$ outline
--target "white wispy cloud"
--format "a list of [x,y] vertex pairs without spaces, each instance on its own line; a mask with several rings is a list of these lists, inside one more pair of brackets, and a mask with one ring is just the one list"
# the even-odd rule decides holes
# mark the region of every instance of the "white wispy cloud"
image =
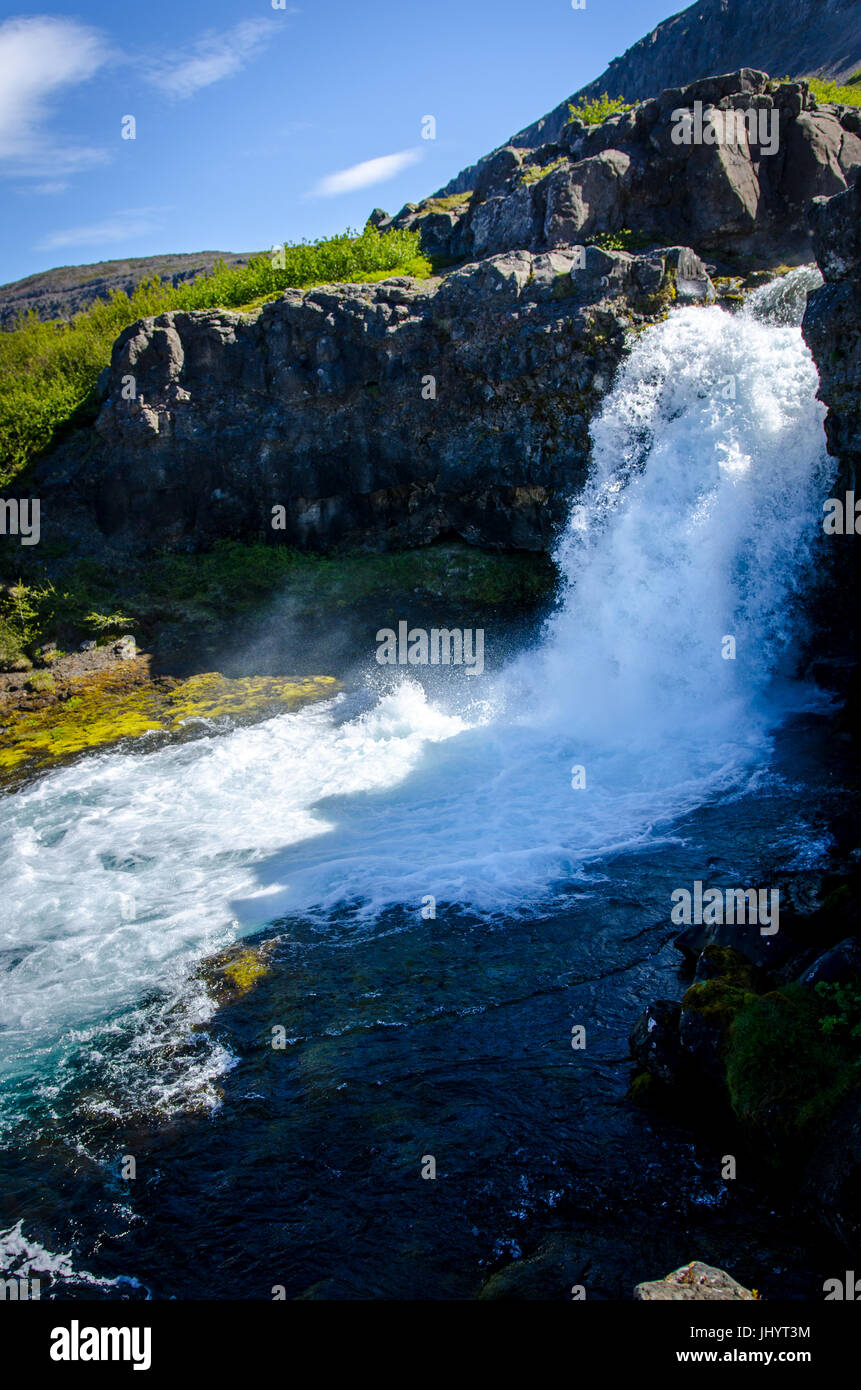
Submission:
[[96,30],[73,19],[53,16],[13,17],[0,25],[0,161],[8,172],[47,175],[67,174],[103,161],[108,157],[103,150],[72,144],[47,129],[53,110],[53,102],[62,90],[90,79],[111,56],[103,36]]
[[305,197],[331,197],[369,187],[389,180],[422,158],[422,150],[413,148],[367,160],[323,177]]
[[58,194],[66,191],[69,187],[68,181],[60,180],[55,180],[31,186],[28,191],[35,194],[48,196]]
[[43,251],[60,249],[73,246],[92,246],[115,242],[124,243],[138,236],[148,235],[160,229],[163,224],[161,216],[165,208],[142,208],[121,211],[101,221],[58,230],[47,235],[38,242],[35,249]]
[[187,98],[204,88],[238,72],[254,57],[277,32],[277,20],[269,19],[246,20],[224,32],[211,31],[202,35],[187,53],[164,60],[153,61],[144,66],[144,72],[147,79],[167,95],[176,98]]

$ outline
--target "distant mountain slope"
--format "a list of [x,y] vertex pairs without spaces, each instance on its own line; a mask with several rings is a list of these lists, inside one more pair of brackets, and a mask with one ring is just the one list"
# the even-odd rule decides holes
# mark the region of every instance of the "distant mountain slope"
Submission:
[[62,267],[39,273],[0,287],[0,328],[10,328],[20,313],[35,309],[41,319],[67,318],[87,307],[95,300],[107,298],[111,289],[129,292],[142,280],[157,275],[176,284],[193,279],[220,260],[231,266],[245,264],[252,253],[202,251],[197,253],[165,255],[107,261],[84,265]]
[[[767,72],[772,76],[796,78],[818,76],[845,81],[861,70],[861,0],[702,0],[663,22],[616,59],[593,82],[575,92],[546,115],[511,137],[507,143],[520,148],[533,148],[556,140],[567,120],[569,102],[592,98],[606,92],[633,102],[657,95],[666,88],[683,86],[698,79],[747,67]],[[472,189],[480,162],[464,170],[438,193],[440,197]]]

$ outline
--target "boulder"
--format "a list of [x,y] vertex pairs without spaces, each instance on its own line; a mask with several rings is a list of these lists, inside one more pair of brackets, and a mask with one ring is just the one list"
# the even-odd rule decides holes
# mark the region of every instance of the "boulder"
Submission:
[[646,1072],[664,1085],[672,1085],[678,1078],[680,1066],[679,1033],[681,1006],[677,1001],[657,1000],[650,1004],[639,1016],[629,1037],[629,1051],[640,1072]]
[[688,247],[673,247],[665,255],[665,265],[673,270],[676,299],[681,302],[713,303],[716,297],[715,290],[705,266],[698,256]]
[[861,938],[849,937],[821,955],[804,971],[800,978],[800,983],[813,986],[819,983],[837,983],[844,984],[861,982]]
[[756,1294],[743,1286],[725,1271],[698,1261],[694,1261],[673,1271],[663,1279],[639,1283],[634,1290],[634,1299],[638,1301],[754,1301]]
[[547,201],[543,230],[545,243],[552,247],[575,244],[603,232],[613,232],[623,225],[624,195],[631,165],[631,157],[623,151],[610,149],[572,165],[565,165],[547,176]]
[[788,126],[784,190],[789,201],[801,206],[818,196],[830,196],[847,188],[847,179],[841,163],[841,151],[846,137],[838,119],[830,113],[801,112]]

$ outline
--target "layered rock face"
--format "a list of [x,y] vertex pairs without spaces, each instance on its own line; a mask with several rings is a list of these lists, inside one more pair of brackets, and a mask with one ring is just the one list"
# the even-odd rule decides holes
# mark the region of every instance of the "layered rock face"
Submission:
[[673,277],[682,293],[707,295],[710,285],[697,257],[679,248],[637,257],[591,247],[581,254],[516,252],[471,264],[440,279],[288,292],[251,319],[233,312],[171,313],[133,325],[117,340],[94,437],[80,436],[44,467],[43,482],[71,486],[114,543],[203,544],[221,535],[263,536],[314,549],[349,543],[418,544],[451,534],[488,545],[545,548],[587,470],[589,420],[623,351],[625,328],[638,316],[656,315]]
[[[395,226],[419,227],[427,253],[456,259],[498,253],[512,248],[549,249],[624,229],[657,242],[681,242],[717,255],[745,253],[776,261],[811,258],[806,214],[810,199],[839,193],[852,183],[861,165],[861,111],[851,106],[817,106],[805,83],[771,81],[764,73],[744,69],[670,90],[591,127],[576,118],[563,126],[555,140],[532,151],[504,146],[478,168],[472,192],[407,207],[392,220]],[[722,141],[709,143],[709,132],[719,132]]]
[[[468,260],[441,277],[287,292],[252,316],[227,311],[173,312],[132,325],[116,342],[95,429],[73,435],[36,471],[45,535],[60,512],[67,528],[73,499],[115,545],[202,546],[221,536],[264,537],[304,548],[415,545],[454,535],[485,546],[547,549],[587,473],[591,419],[624,351],[626,333],[662,315],[674,300],[711,301],[715,292],[699,253],[747,269],[811,256],[805,211],[812,198],[841,191],[861,166],[860,113],[846,108],[813,109],[806,88],[747,70],[666,93],[594,128],[573,123],[560,144],[544,148],[527,164],[517,150],[500,151],[464,205],[408,209],[396,220],[419,227],[427,250]],[[715,121],[739,118],[741,139],[710,143],[703,132]],[[615,240],[639,251],[603,249],[601,234],[623,233]],[[689,113],[690,143],[679,142],[680,113]]]
[[828,407],[826,426],[830,452],[841,461],[843,486],[855,490],[861,469],[861,183],[856,182],[853,188],[830,199],[818,199],[809,210],[816,257],[826,283],[809,298],[803,324],[803,333],[817,363],[820,377],[820,397]]
[[[831,199],[816,200],[809,211],[816,256],[826,283],[808,299],[802,330],[817,364],[820,378],[819,398],[827,405],[826,430],[830,452],[840,463],[833,495],[843,506],[843,531],[829,536],[833,582],[825,597],[818,628],[829,635],[829,645],[838,659],[851,664],[857,659],[860,625],[857,596],[861,573],[857,534],[853,533],[852,505],[846,494],[861,496],[861,284],[861,182]],[[857,669],[851,682],[854,709],[858,710],[861,694]]]

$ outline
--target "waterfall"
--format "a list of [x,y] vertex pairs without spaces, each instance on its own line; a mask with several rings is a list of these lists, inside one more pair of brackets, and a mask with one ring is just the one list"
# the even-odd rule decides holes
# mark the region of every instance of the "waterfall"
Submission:
[[[381,691],[369,633],[370,708],[351,715],[349,697],[147,754],[111,751],[89,756],[4,798],[0,820],[0,971],[0,1071],[53,1104],[84,1052],[94,1067],[121,1044],[131,1086],[157,1085],[159,1104],[178,1104],[192,1091],[207,1095],[231,1058],[195,1030],[214,1008],[194,967],[217,948],[292,913],[329,932],[369,931],[383,910],[400,905],[405,930],[427,897],[490,918],[537,911],[577,884],[589,892],[589,867],[622,849],[661,845],[682,813],[743,784],[767,759],[769,733],[785,711],[811,698],[791,682],[802,626],[800,599],[810,580],[832,468],[825,451],[816,372],[798,326],[803,284],[788,277],[734,316],[716,307],[681,308],[637,337],[592,428],[593,470],[558,548],[565,594],[540,643],[505,667],[432,699],[415,676],[399,676]],[[180,1072],[150,1077],[159,1041],[182,1034],[191,1049]]]

